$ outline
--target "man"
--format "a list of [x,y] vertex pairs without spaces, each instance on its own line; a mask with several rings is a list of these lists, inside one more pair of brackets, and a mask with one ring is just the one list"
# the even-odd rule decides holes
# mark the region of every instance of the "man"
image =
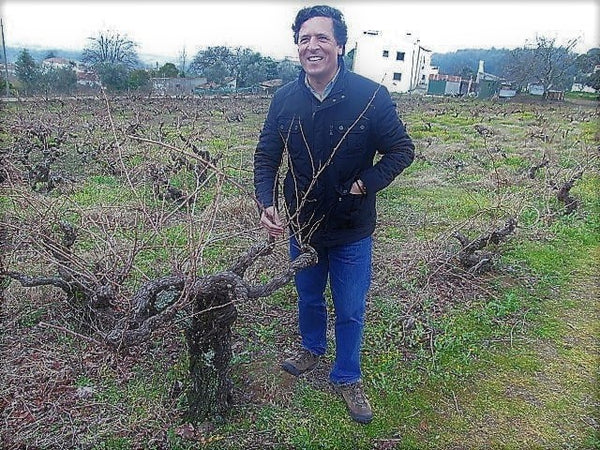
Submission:
[[[281,237],[285,228],[277,207],[277,174],[285,151],[288,169],[284,181],[284,196],[290,234],[290,253],[292,260],[300,254],[302,245],[309,244],[318,252],[318,264],[302,270],[295,276],[302,347],[298,353],[282,363],[283,369],[296,376],[313,369],[326,350],[327,311],[324,292],[329,278],[335,313],[336,356],[330,375],[330,381],[345,400],[351,417],[361,423],[369,423],[374,415],[362,388],[360,360],[366,298],[371,278],[372,235],[376,223],[375,195],[411,164],[414,157],[414,146],[397,114],[395,105],[385,87],[347,70],[342,58],[347,40],[347,28],[341,12],[329,6],[314,6],[299,10],[292,28],[302,68],[298,80],[284,86],[274,94],[254,156],[254,180],[256,195],[262,209],[260,221],[271,237]],[[382,155],[374,165],[375,153]]]

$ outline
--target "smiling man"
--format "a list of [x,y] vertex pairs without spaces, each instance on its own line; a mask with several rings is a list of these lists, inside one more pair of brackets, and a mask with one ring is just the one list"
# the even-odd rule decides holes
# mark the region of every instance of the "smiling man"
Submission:
[[298,33],[297,41],[299,54],[301,64],[307,76],[308,84],[322,97],[326,87],[334,78],[339,69],[338,62],[338,57],[343,55],[343,47],[338,44],[334,34],[332,19],[327,17],[315,17],[303,22]]
[[[298,351],[282,363],[282,368],[293,375],[298,376],[313,369],[327,349],[327,307],[325,289],[329,280],[335,315],[335,360],[330,372],[330,381],[345,401],[352,419],[365,424],[372,420],[373,413],[363,389],[360,359],[367,294],[371,279],[372,236],[376,221],[376,193],[387,186],[414,160],[414,146],[397,114],[395,105],[385,87],[345,69],[343,58],[347,37],[347,28],[340,10],[327,6],[312,6],[299,11],[292,27],[302,69],[297,80],[286,85],[276,92],[269,109],[254,156],[254,180],[256,196],[261,206],[261,224],[272,238],[282,237],[286,228],[277,208],[277,176],[284,153],[287,158],[287,171],[283,185],[288,227],[290,231],[290,255],[292,259],[298,256],[304,243],[313,246],[318,254],[318,264],[300,271],[295,278],[301,346]],[[382,156],[374,163],[376,153]]]

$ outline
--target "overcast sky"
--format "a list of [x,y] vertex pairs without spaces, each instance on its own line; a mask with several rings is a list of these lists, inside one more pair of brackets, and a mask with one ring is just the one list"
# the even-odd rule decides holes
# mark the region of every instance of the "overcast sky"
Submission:
[[[103,29],[110,29],[124,33],[139,44],[139,54],[161,55],[174,61],[183,47],[190,57],[201,49],[211,45],[220,45],[249,47],[267,56],[278,58],[296,55],[290,27],[297,10],[306,5],[319,4],[294,1],[179,1],[54,1],[0,0],[6,44],[10,47],[83,49],[88,37]],[[366,29],[409,32],[434,52],[447,52],[462,48],[515,48],[535,39],[536,34],[553,37],[561,44],[578,37],[581,43],[574,49],[581,53],[600,45],[598,26],[599,0],[499,1],[494,0],[468,1],[385,1],[349,0],[326,2],[341,9],[349,26],[349,47],[353,46],[356,35]]]

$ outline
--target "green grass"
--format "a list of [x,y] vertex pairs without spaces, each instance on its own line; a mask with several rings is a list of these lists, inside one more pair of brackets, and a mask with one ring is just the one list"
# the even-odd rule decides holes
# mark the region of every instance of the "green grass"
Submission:
[[24,314],[19,317],[18,324],[23,327],[33,327],[37,326],[41,319],[46,313],[46,308],[38,308],[29,310]]
[[500,162],[501,165],[505,165],[509,167],[522,170],[527,168],[531,166],[530,161],[521,156],[508,156],[508,157],[501,159]]
[[599,99],[599,94],[597,93],[575,92],[566,92],[565,94],[565,98],[578,99],[582,99],[598,101]]
[[403,173],[404,176],[409,176],[413,174],[414,173],[419,173],[432,167],[432,163],[425,161],[416,159]]
[[[441,231],[447,228],[449,224],[466,220],[474,216],[479,215],[484,211],[492,206],[492,195],[484,190],[475,191],[451,185],[438,187],[424,186],[409,188],[398,186],[392,186],[381,193],[382,204],[378,213],[383,217],[389,217],[393,220],[395,216],[404,218],[406,214],[417,215],[423,214],[428,218],[424,227],[416,229],[412,228],[410,232],[420,239],[430,239],[434,237]],[[390,228],[384,228],[384,237],[401,236],[402,232],[406,233],[407,229],[401,228],[400,233]],[[483,213],[483,217],[495,216],[491,208],[488,213]]]
[[105,442],[98,443],[93,446],[93,450],[128,450],[132,448],[132,445],[129,439],[125,438],[120,438],[108,438]]
[[442,142],[447,143],[462,142],[464,138],[464,133],[460,130],[454,127],[451,124],[447,126],[445,125],[434,125],[430,128],[421,129],[417,129],[411,132],[411,138],[413,135],[415,139],[424,139],[429,137],[433,137],[438,139]]
[[72,202],[83,207],[106,204],[117,205],[125,205],[133,200],[133,195],[131,191],[120,183],[116,183],[113,177],[99,176],[87,180],[83,186],[71,195]]

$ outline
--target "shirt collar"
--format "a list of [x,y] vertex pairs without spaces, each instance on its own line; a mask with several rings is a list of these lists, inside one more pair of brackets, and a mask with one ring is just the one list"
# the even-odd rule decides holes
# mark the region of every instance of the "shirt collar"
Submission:
[[335,83],[340,72],[340,65],[338,65],[338,68],[334,76],[330,82],[326,86],[322,94],[318,93],[317,91],[313,89],[308,80],[308,76],[306,73],[304,80],[306,85],[310,91],[318,100],[322,102],[331,92]]

